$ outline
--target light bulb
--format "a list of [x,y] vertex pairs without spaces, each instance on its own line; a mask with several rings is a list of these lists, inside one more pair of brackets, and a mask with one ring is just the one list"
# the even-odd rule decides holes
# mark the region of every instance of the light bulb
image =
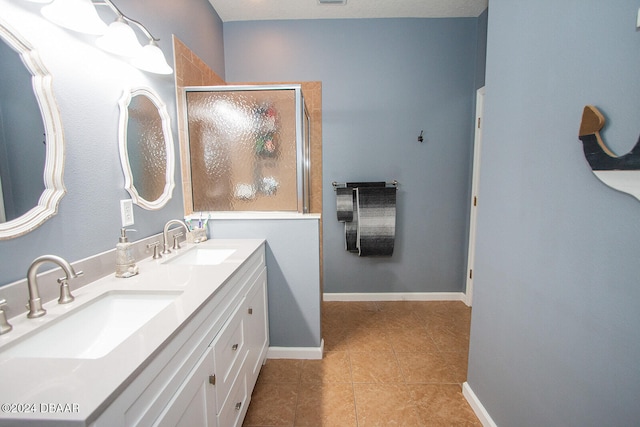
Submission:
[[142,48],[136,36],[134,31],[122,18],[118,18],[117,20],[110,24],[103,36],[102,36],[96,40],[96,44],[102,49],[108,52],[127,57],[133,57],[139,54]]
[[167,63],[163,53],[153,39],[149,44],[143,47],[138,55],[132,59],[132,65],[142,70],[159,74],[170,74],[174,71]]

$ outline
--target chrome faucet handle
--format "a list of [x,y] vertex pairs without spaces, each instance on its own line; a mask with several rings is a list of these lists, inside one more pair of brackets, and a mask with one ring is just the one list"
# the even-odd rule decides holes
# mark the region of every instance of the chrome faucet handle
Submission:
[[160,243],[159,241],[155,241],[146,245],[147,248],[149,249],[153,247],[153,259],[158,259],[162,258],[162,256],[159,252],[159,247]]
[[181,232],[179,233],[175,233],[173,236],[173,245],[172,249],[176,250],[181,248],[179,243],[178,238],[184,235],[185,234]]
[[[84,272],[82,271],[77,271],[76,273],[75,271],[75,276],[71,277],[72,278],[65,277],[65,279],[69,280],[73,278],[77,278],[84,275]],[[59,281],[58,283],[60,283]]]
[[[68,283],[68,281],[71,279],[65,276],[56,280],[60,285],[60,295],[58,301],[59,304],[64,304],[72,302],[75,298],[71,293]],[[75,276],[74,274],[73,278],[76,278],[85,274],[83,271],[74,272]]]
[[[75,299],[70,290],[68,283],[69,278],[65,277],[60,278],[56,280],[60,285],[60,295],[58,301],[59,304],[66,304],[71,302]],[[81,272],[77,273],[77,275],[84,274]]]
[[6,299],[2,299],[1,301],[0,299],[0,335],[10,332],[13,328],[8,322],[4,308],[7,304]]

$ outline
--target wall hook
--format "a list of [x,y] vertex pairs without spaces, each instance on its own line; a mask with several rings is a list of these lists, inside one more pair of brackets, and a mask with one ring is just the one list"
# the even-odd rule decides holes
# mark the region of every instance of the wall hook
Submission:
[[423,136],[423,130],[421,130],[420,134],[417,139],[420,143],[422,143],[424,139]]

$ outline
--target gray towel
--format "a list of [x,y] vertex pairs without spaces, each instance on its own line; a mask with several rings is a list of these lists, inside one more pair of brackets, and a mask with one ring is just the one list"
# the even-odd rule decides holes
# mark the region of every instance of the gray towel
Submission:
[[353,190],[353,216],[352,221],[344,222],[345,238],[345,249],[350,252],[358,253],[357,241],[358,219],[357,213],[356,194]]
[[357,213],[356,188],[363,187],[385,187],[386,183],[382,181],[380,182],[347,182],[346,185],[347,189],[340,188],[336,190],[344,190],[343,194],[351,191],[352,200],[351,204],[352,216],[351,220],[345,222],[345,249],[350,252],[357,253],[359,252],[358,247],[358,220]]
[[343,187],[341,188],[336,188],[336,196],[337,218],[339,222],[349,222],[353,220],[354,214],[354,201],[355,197],[353,188]]
[[357,214],[354,214],[354,219],[357,218],[357,248],[360,256],[392,256],[394,247],[396,214],[396,187],[358,187],[356,191],[356,198]]

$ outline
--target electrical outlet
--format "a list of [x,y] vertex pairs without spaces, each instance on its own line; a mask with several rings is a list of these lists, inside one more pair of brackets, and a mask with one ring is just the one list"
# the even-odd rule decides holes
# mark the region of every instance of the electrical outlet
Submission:
[[120,200],[122,227],[133,225],[134,223],[133,205],[131,199],[124,200]]

